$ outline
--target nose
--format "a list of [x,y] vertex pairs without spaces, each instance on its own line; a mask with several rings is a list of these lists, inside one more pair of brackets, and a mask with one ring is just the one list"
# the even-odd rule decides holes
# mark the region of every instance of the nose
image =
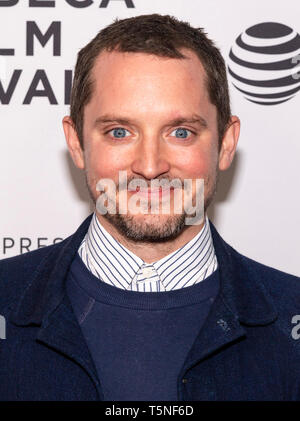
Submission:
[[166,149],[166,145],[161,142],[159,138],[154,138],[154,136],[147,136],[142,139],[139,143],[135,152],[135,157],[131,168],[132,172],[144,178],[149,180],[157,178],[162,175],[166,173],[170,170],[170,165]]

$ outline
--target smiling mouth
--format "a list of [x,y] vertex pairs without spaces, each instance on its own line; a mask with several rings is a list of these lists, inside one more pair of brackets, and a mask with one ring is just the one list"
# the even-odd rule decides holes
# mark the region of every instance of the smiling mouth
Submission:
[[168,196],[169,194],[171,195],[174,190],[173,186],[169,188],[164,188],[160,186],[161,187],[155,188],[142,188],[138,187],[134,190],[129,192],[133,194],[137,194],[139,196],[138,197],[150,199],[153,198],[160,198]]

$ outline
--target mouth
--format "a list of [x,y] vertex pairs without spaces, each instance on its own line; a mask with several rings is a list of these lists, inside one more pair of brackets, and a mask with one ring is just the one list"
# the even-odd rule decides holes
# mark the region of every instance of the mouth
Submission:
[[160,186],[161,187],[153,188],[143,188],[137,187],[134,191],[130,191],[130,193],[136,194],[142,199],[157,199],[164,198],[173,193],[174,189],[173,187],[168,188],[164,188]]

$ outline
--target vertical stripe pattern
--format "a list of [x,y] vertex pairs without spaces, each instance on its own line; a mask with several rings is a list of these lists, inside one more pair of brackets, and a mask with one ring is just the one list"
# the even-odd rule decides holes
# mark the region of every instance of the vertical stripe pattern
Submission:
[[78,250],[80,257],[86,266],[96,277],[113,286],[126,290],[148,292],[154,292],[169,291],[191,286],[205,279],[215,271],[218,266],[207,216],[203,228],[196,236],[182,247],[161,259],[151,264],[145,262],[113,238],[102,225],[94,212],[89,229]]

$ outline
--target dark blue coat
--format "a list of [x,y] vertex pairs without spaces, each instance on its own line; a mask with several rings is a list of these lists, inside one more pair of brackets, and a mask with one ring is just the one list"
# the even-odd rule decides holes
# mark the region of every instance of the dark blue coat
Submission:
[[[212,236],[220,269],[220,291],[178,377],[178,400],[300,400],[300,339],[293,339],[291,332],[293,328],[292,317],[300,313],[300,279],[260,264],[239,254],[222,239],[211,223]],[[0,339],[0,400],[102,400],[101,379],[98,379],[95,367],[65,291],[64,283],[69,267],[88,228],[91,217],[90,215],[74,234],[60,243],[12,258],[1,260],[0,265],[0,314],[6,318],[6,339]]]

